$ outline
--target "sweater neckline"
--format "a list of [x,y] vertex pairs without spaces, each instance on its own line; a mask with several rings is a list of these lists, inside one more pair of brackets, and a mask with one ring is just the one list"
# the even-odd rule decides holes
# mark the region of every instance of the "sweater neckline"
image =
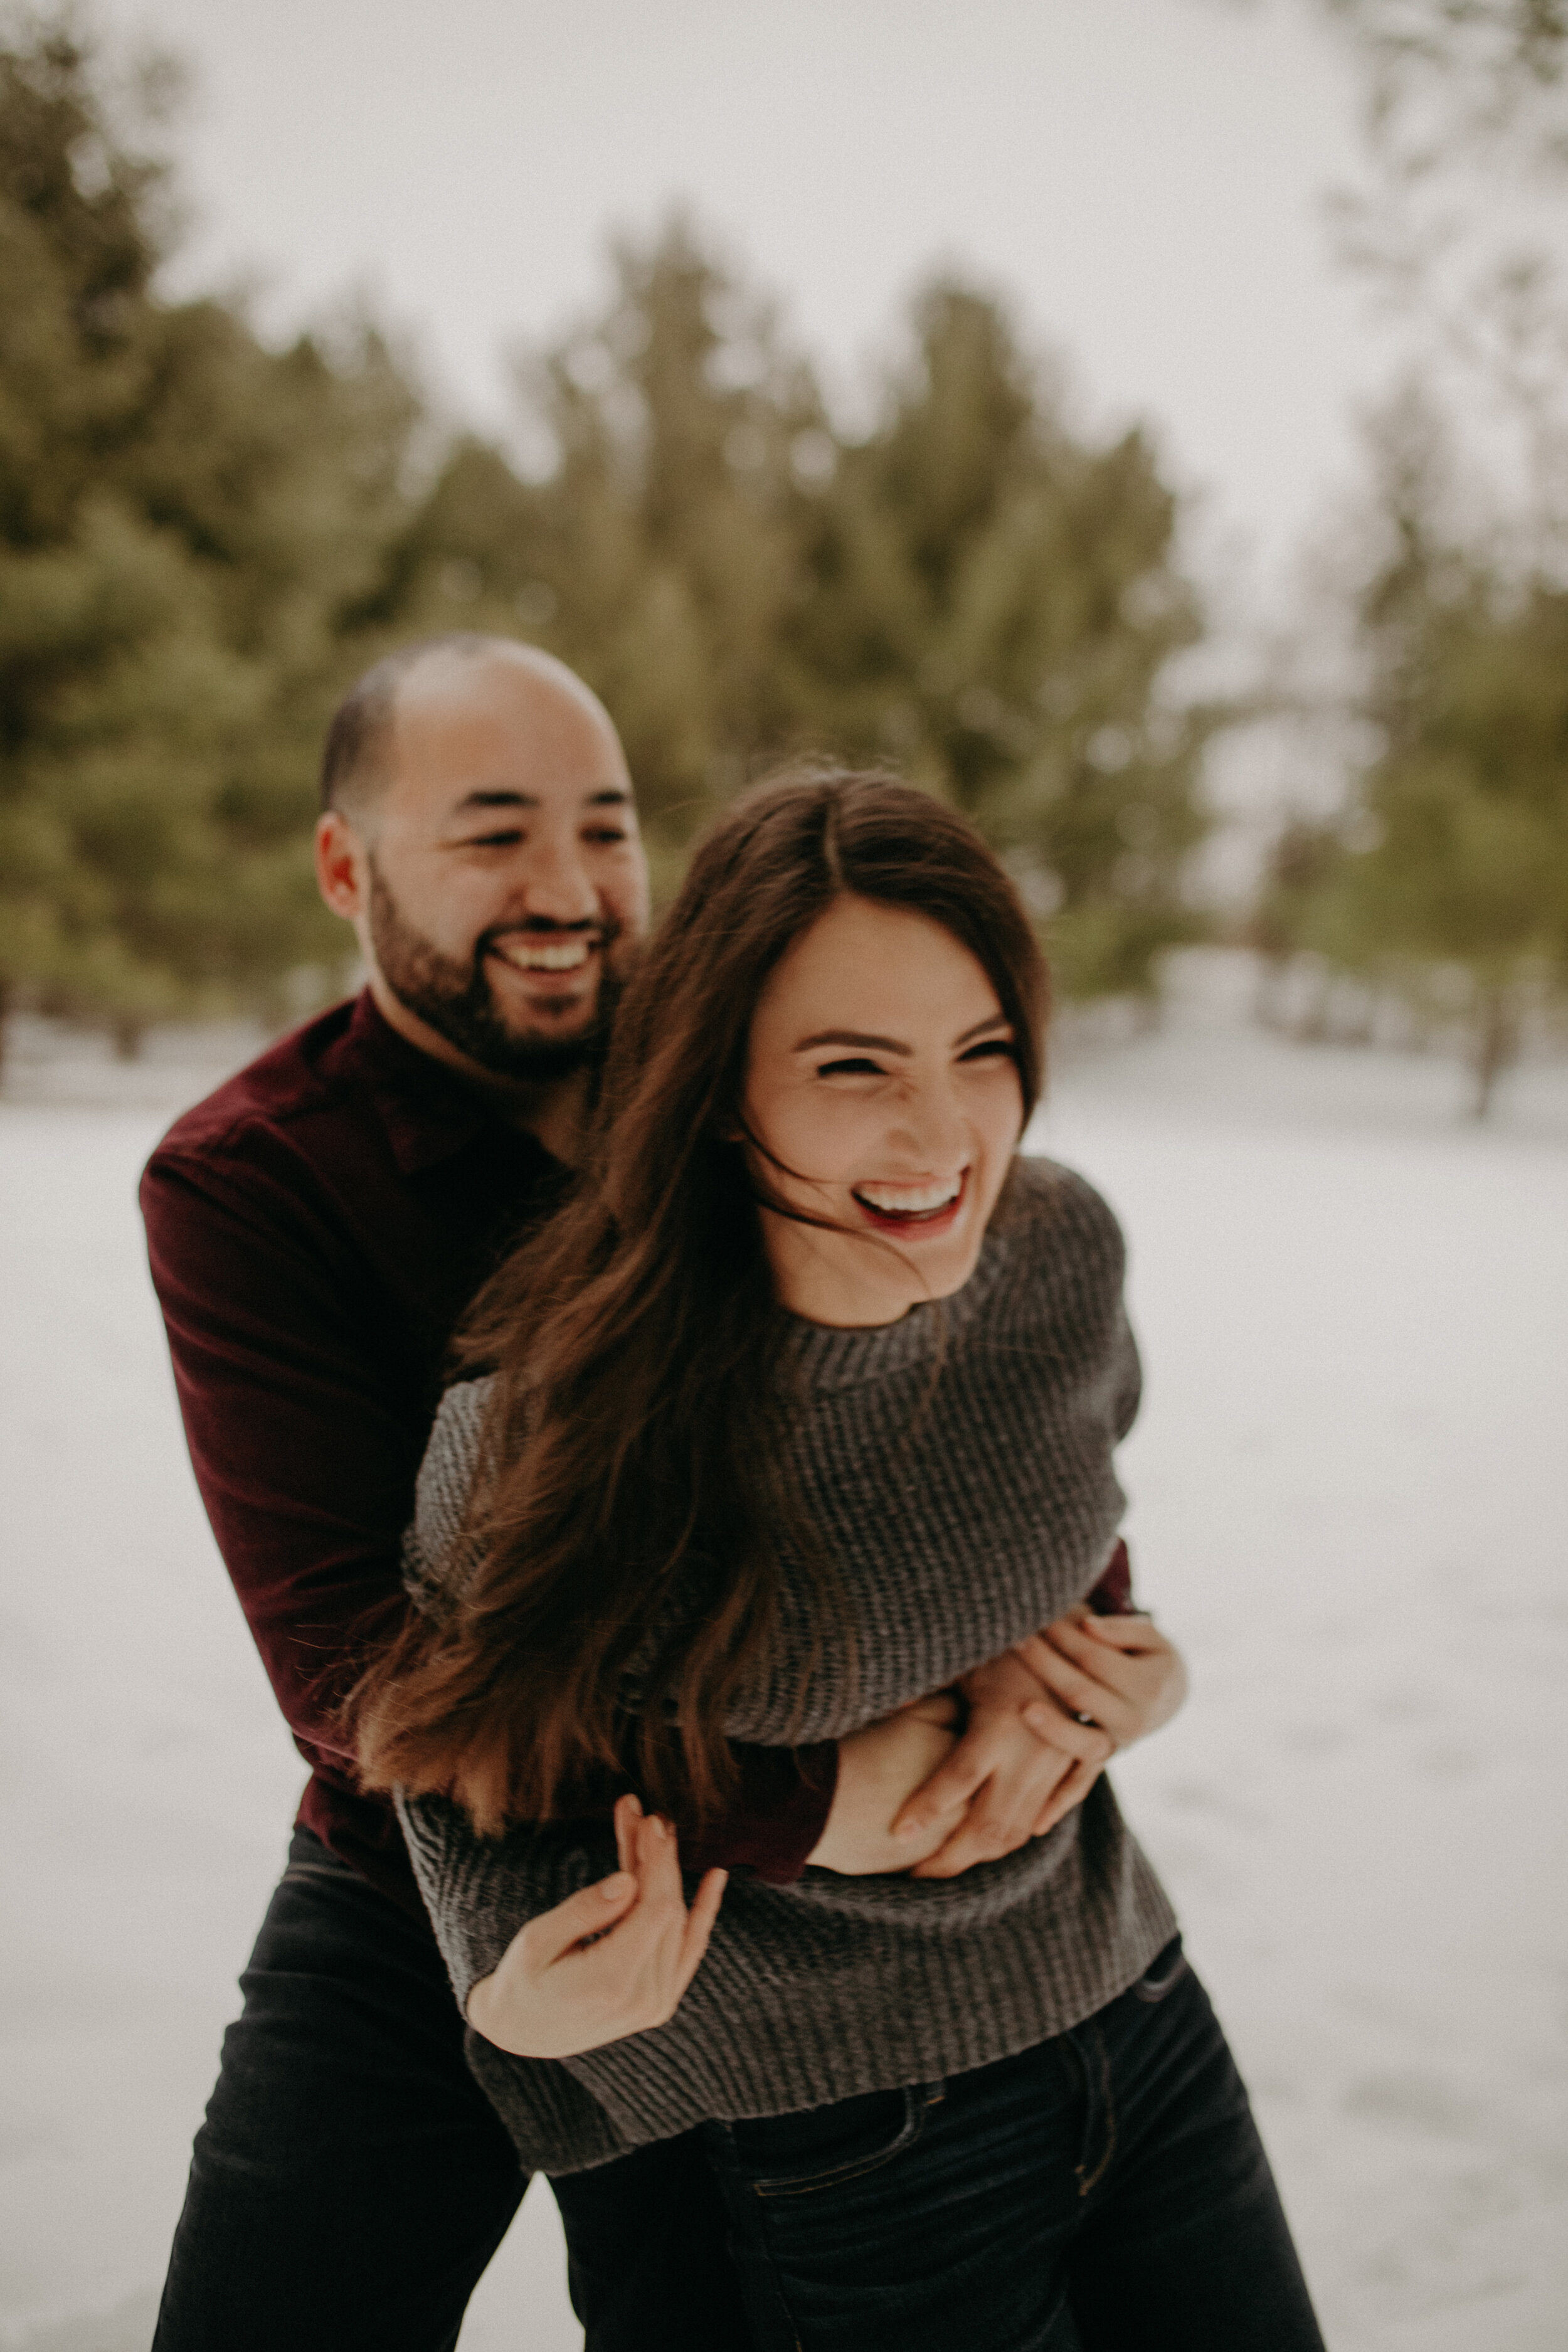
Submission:
[[834,1327],[812,1322],[782,1307],[775,1307],[774,1362],[779,1378],[787,1387],[818,1393],[863,1385],[930,1361],[944,1353],[983,1314],[1003,1278],[1008,1259],[1009,1186],[1003,1192],[983,1242],[974,1270],[960,1290],[945,1297],[917,1303],[897,1322],[871,1327]]

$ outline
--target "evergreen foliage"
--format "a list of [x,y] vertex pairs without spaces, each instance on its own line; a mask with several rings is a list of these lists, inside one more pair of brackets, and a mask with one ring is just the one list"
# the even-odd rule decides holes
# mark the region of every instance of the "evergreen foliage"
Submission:
[[1280,840],[1255,923],[1258,944],[1276,958],[1309,949],[1334,969],[1402,993],[1423,1019],[1458,1021],[1466,1031],[1479,1117],[1489,1108],[1498,1078],[1516,1055],[1528,1014],[1568,991],[1568,588],[1537,573],[1515,579],[1479,546],[1446,530],[1445,439],[1419,398],[1406,394],[1385,409],[1376,436],[1373,510],[1382,547],[1362,586],[1357,619],[1365,672],[1364,715],[1374,730],[1375,751],[1355,781],[1346,821],[1338,827],[1289,827]]
[[395,558],[389,611],[409,625],[525,625],[599,689],[619,722],[665,872],[712,803],[768,761],[811,747],[886,761],[965,808],[1013,862],[1069,993],[1153,992],[1158,952],[1196,928],[1181,887],[1185,857],[1205,832],[1198,767],[1215,714],[1179,704],[1163,689],[1169,660],[1200,634],[1197,602],[1175,562],[1176,504],[1142,434],[1097,446],[1074,436],[994,299],[942,280],[917,301],[910,362],[889,381],[873,429],[858,439],[835,434],[808,363],[784,345],[770,311],[675,223],[650,245],[619,249],[614,294],[603,315],[533,362],[525,379],[548,457],[538,481],[519,483],[494,450],[459,446]]
[[1175,554],[1176,504],[1142,434],[1097,442],[1076,433],[996,301],[960,283],[933,283],[916,304],[909,355],[860,436],[836,431],[810,368],[764,301],[679,223],[619,249],[605,309],[519,370],[539,461],[527,472],[471,435],[456,437],[418,488],[408,460],[422,419],[416,390],[372,327],[268,350],[235,306],[160,294],[171,182],[153,117],[111,101],[102,65],[64,19],[30,17],[0,42],[0,992],[111,1027],[128,1051],[151,1020],[243,1006],[278,1015],[301,967],[334,965],[343,937],[316,903],[308,858],[315,757],[327,714],[344,684],[390,643],[452,627],[512,633],[556,650],[602,693],[624,735],[665,889],[701,818],[761,765],[805,749],[889,761],[968,810],[1012,862],[1071,993],[1153,992],[1158,950],[1194,930],[1182,867],[1205,829],[1197,770],[1212,718],[1168,692],[1167,667],[1201,625]]
[[24,986],[47,1008],[110,1024],[127,1051],[148,1022],[176,1013],[274,1004],[283,974],[314,958],[342,957],[341,933],[316,903],[308,855],[311,768],[324,715],[360,656],[342,644],[344,616],[380,569],[416,404],[380,341],[368,331],[332,353],[309,339],[279,354],[264,349],[237,313],[214,301],[169,305],[154,290],[167,173],[115,120],[89,57],[71,35],[46,24],[0,51],[0,990]]
[[901,760],[916,778],[961,804],[1009,858],[1028,902],[1045,919],[1058,980],[1070,994],[1153,993],[1157,954],[1197,928],[1181,890],[1184,860],[1206,829],[1197,771],[1215,716],[1162,693],[1165,666],[1201,633],[1197,601],[1174,562],[1175,505],[1145,437],[1136,430],[1099,446],[1071,434],[1050,386],[1027,364],[998,305],[971,289],[939,280],[916,303],[913,359],[893,383],[878,429],[843,455],[815,556],[815,593],[802,611],[803,635],[841,739]]

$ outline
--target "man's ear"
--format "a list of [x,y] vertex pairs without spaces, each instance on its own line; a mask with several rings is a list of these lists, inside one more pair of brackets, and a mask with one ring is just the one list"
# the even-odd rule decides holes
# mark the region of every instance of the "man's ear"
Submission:
[[356,921],[365,905],[364,851],[357,835],[339,811],[328,811],[318,819],[314,841],[316,876],[322,898],[331,910],[346,920]]

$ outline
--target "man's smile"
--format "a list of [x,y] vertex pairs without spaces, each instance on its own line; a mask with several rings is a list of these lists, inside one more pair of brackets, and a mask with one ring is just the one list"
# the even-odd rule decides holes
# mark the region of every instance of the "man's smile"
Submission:
[[582,936],[562,940],[526,935],[514,935],[491,941],[489,950],[518,971],[556,973],[576,971],[585,965],[600,945],[598,940]]

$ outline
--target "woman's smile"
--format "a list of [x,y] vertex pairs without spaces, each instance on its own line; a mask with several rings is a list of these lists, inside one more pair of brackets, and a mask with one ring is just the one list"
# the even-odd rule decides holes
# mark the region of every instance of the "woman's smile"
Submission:
[[893,1234],[911,1242],[947,1236],[957,1223],[966,1204],[969,1171],[966,1165],[953,1177],[914,1181],[868,1181],[851,1187],[851,1196],[867,1223],[879,1232]]

